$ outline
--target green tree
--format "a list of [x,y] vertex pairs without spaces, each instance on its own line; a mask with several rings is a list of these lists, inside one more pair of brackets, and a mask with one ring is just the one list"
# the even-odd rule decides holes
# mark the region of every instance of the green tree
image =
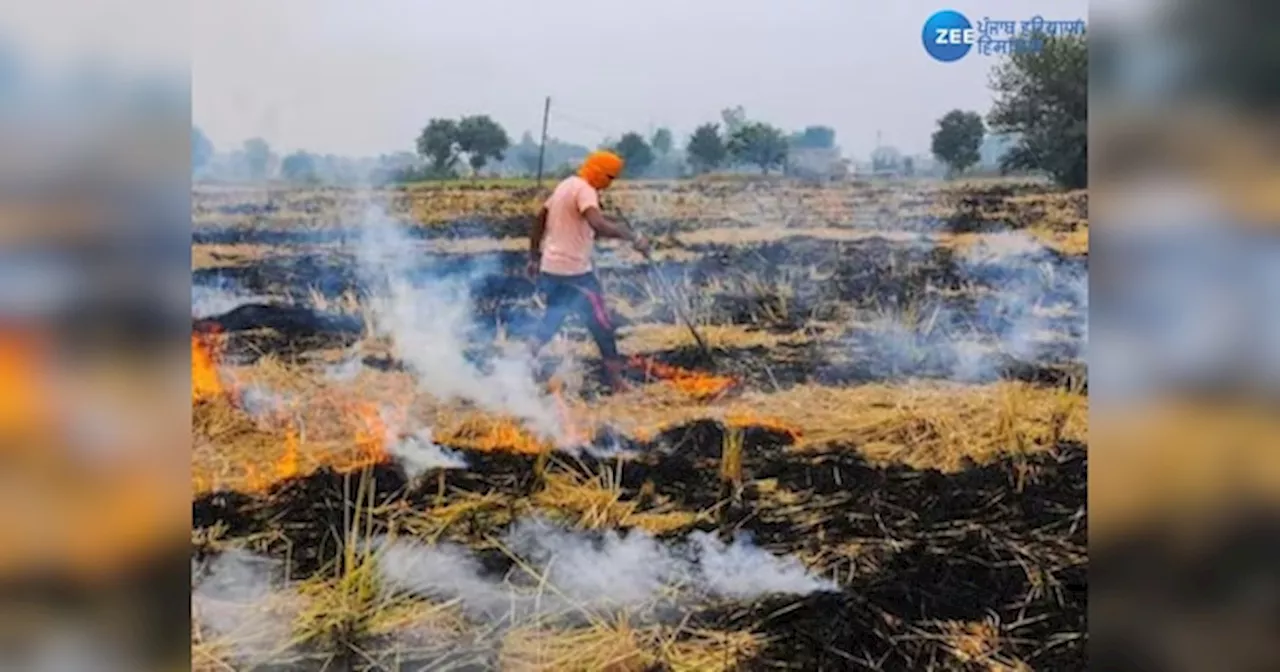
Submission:
[[1017,143],[1001,160],[1002,171],[1033,170],[1048,173],[1064,188],[1084,188],[1087,184],[1088,50],[1085,38],[1078,35],[1052,36],[1040,35],[1043,45],[1042,50],[1012,54],[994,69],[991,84],[997,98],[987,121],[994,133],[1016,133]]
[[477,175],[491,159],[495,161],[502,161],[510,143],[507,133],[501,126],[487,115],[478,115],[461,118],[456,127],[456,138],[458,151],[467,155],[468,163]]
[[256,180],[262,180],[267,177],[272,158],[269,144],[261,138],[253,138],[243,142],[243,149],[246,168],[251,179]]
[[658,129],[654,132],[650,141],[650,145],[657,154],[664,157],[670,153],[673,147],[673,136],[671,131],[667,128],[663,127]]
[[655,155],[651,147],[639,133],[630,132],[623,135],[612,149],[625,161],[624,174],[635,177],[642,176],[655,160]]
[[932,134],[931,150],[935,157],[947,165],[952,174],[962,173],[980,160],[980,150],[986,131],[982,118],[978,113],[956,109],[949,112],[938,121],[938,129]]
[[731,108],[726,108],[721,111],[721,117],[724,127],[726,136],[730,136],[747,123],[747,119],[744,107],[740,105]]
[[793,147],[800,148],[829,149],[835,147],[835,130],[825,126],[808,126],[802,131],[791,136],[790,143]]
[[199,171],[208,165],[214,154],[214,146],[204,133],[197,127],[192,126],[191,149],[191,165],[193,173]]
[[698,127],[691,136],[686,146],[686,151],[690,165],[696,173],[704,173],[712,171],[722,166],[727,156],[727,150],[719,129],[719,124],[707,123]]
[[304,151],[299,151],[286,156],[281,162],[281,175],[287,180],[301,182],[317,180],[316,157]]
[[438,175],[446,175],[454,169],[459,157],[459,129],[456,120],[436,118],[431,119],[418,138],[416,143],[418,154],[428,161],[430,170]]
[[763,174],[767,174],[771,168],[784,166],[788,153],[787,139],[781,130],[763,122],[746,122],[730,135],[726,147],[729,156],[738,163],[758,166]]

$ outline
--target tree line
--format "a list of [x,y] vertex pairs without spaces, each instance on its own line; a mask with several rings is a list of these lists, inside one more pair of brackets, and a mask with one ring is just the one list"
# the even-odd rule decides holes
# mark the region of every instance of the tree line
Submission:
[[[996,64],[990,83],[996,99],[986,118],[974,111],[954,110],[941,117],[931,139],[931,152],[954,175],[963,174],[980,161],[983,142],[993,137],[1007,138],[1009,146],[999,159],[1003,172],[1038,172],[1048,175],[1067,188],[1081,188],[1087,183],[1087,119],[1088,53],[1084,36],[1043,36],[1042,51],[1012,54]],[[223,158],[223,171],[255,181],[277,175],[292,181],[410,181],[459,178],[464,168],[475,177],[492,168],[507,174],[533,175],[542,152],[544,173],[554,178],[572,171],[590,149],[550,137],[544,150],[527,132],[515,146],[503,127],[486,114],[476,114],[455,119],[431,118],[414,141],[414,151],[359,161],[298,151],[279,160],[262,139],[251,139]],[[806,168],[803,156],[817,156],[819,162],[840,162],[834,128],[814,124],[792,134],[766,122],[749,118],[741,106],[721,110],[720,121],[701,124],[679,145],[670,129],[660,128],[648,135],[630,131],[600,144],[624,157],[626,177],[678,177],[737,169],[802,174]],[[873,169],[912,174],[912,161],[890,148],[878,148],[871,157]],[[198,175],[214,158],[213,145],[193,126],[192,165]]]
[[931,139],[932,154],[949,167],[950,174],[961,174],[979,161],[979,148],[989,132],[1011,136],[1016,139],[1009,151],[1000,158],[1002,172],[1027,171],[1044,173],[1066,188],[1087,187],[1088,49],[1084,36],[1069,36],[1044,37],[1042,51],[1012,54],[994,68],[990,84],[997,97],[985,120],[977,112],[953,110],[942,117]]

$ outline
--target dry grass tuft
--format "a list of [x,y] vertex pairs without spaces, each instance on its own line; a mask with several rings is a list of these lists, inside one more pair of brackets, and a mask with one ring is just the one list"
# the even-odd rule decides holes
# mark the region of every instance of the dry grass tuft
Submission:
[[953,471],[963,467],[966,459],[982,464],[1005,454],[1050,449],[1060,440],[1084,441],[1087,425],[1087,397],[1061,388],[1045,388],[1019,382],[1002,382],[979,386],[917,381],[899,385],[868,385],[846,388],[804,385],[773,393],[750,392],[717,405],[690,404],[687,398],[672,391],[651,388],[606,400],[589,410],[592,423],[613,425],[638,436],[651,436],[662,427],[682,424],[704,417],[733,421],[728,424],[776,424],[791,428],[798,440],[796,449],[813,449],[838,445],[853,446],[873,460]]
[[756,654],[763,647],[758,637],[749,632],[683,631],[661,627],[638,628],[622,620],[569,631],[560,631],[543,628],[525,628],[514,630],[504,639],[501,660],[502,669],[523,672],[637,672],[663,668],[675,672],[729,672]]
[[651,668],[657,661],[654,655],[646,650],[643,634],[624,621],[568,631],[560,631],[536,627],[516,629],[506,635],[503,640],[500,662],[501,669],[513,672],[641,672]]
[[549,474],[544,478],[544,487],[533,496],[533,503],[558,517],[570,519],[580,529],[606,529],[622,527],[640,528],[656,535],[688,527],[698,521],[700,514],[661,505],[642,511],[640,501],[622,499],[623,493],[617,478],[621,476],[620,470],[611,474],[609,470],[591,477],[575,471]]

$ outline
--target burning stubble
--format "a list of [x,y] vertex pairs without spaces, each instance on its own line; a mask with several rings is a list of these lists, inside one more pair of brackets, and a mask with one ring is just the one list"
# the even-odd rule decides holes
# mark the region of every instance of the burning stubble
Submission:
[[492,413],[514,417],[537,434],[567,448],[571,441],[558,413],[554,399],[534,382],[532,359],[517,347],[507,350],[482,368],[467,355],[474,345],[472,335],[476,330],[468,281],[442,278],[429,269],[423,270],[413,254],[414,242],[403,229],[378,208],[370,208],[357,243],[356,254],[377,334],[390,339],[395,355],[406,363],[416,377],[422,390],[442,400],[464,400]]
[[868,355],[860,359],[868,363],[874,376],[890,379],[903,379],[924,375],[971,383],[999,380],[1005,363],[1012,360],[1036,365],[1083,359],[1088,323],[1087,270],[1078,262],[1061,257],[1024,232],[988,234],[955,255],[957,274],[965,285],[977,291],[968,305],[961,306],[936,298],[882,311],[851,333],[848,342]]

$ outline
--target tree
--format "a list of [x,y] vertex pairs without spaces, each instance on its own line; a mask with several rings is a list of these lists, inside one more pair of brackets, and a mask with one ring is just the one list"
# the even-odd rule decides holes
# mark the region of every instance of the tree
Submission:
[[291,181],[311,181],[317,179],[317,173],[316,158],[304,151],[299,151],[286,156],[281,163],[281,173],[284,178]]
[[490,159],[497,161],[503,160],[505,151],[510,145],[510,140],[505,130],[496,122],[487,115],[477,115],[462,118],[457,124],[456,137],[458,151],[467,154],[468,162],[475,174],[479,173]]
[[192,126],[191,149],[191,165],[193,173],[202,170],[209,162],[214,154],[214,147],[211,142],[199,128]]
[[650,145],[657,154],[664,157],[670,153],[673,147],[673,136],[671,131],[664,127],[658,129],[654,132],[650,141]]
[[932,136],[931,150],[935,157],[947,165],[953,174],[962,173],[980,160],[980,150],[986,131],[982,118],[978,113],[959,110],[948,111],[938,122],[938,128]]
[[1042,50],[1011,54],[993,70],[991,87],[996,94],[996,100],[987,122],[995,133],[1016,133],[1017,143],[1001,160],[1001,170],[1034,170],[1047,172],[1064,188],[1083,188],[1087,183],[1088,50],[1085,37],[1077,35],[1052,36],[1040,35]]
[[719,124],[707,123],[698,127],[691,136],[686,146],[686,150],[690,165],[696,173],[705,173],[716,169],[723,165],[727,155],[727,150],[723,139],[720,134]]
[[643,175],[648,168],[652,165],[655,159],[655,155],[651,147],[639,133],[630,132],[623,135],[612,149],[625,161],[624,173],[636,177]]
[[740,128],[747,124],[746,114],[743,106],[739,105],[732,108],[727,108],[721,111],[721,116],[725,129],[726,135],[731,136]]
[[419,154],[429,162],[430,170],[439,175],[444,175],[452,171],[458,159],[459,147],[458,137],[459,133],[458,124],[454,120],[437,118],[431,120],[421,133],[416,143]]
[[243,148],[245,163],[250,178],[254,180],[262,180],[267,177],[272,157],[269,144],[261,138],[253,138],[243,142]]
[[832,149],[835,145],[835,130],[825,126],[808,126],[801,132],[792,135],[789,143],[794,147],[799,148]]
[[788,142],[781,130],[763,122],[749,122],[744,124],[731,134],[726,146],[728,154],[738,163],[754,165],[760,167],[763,174],[767,175],[770,169],[775,166],[781,167],[785,164],[788,153]]

